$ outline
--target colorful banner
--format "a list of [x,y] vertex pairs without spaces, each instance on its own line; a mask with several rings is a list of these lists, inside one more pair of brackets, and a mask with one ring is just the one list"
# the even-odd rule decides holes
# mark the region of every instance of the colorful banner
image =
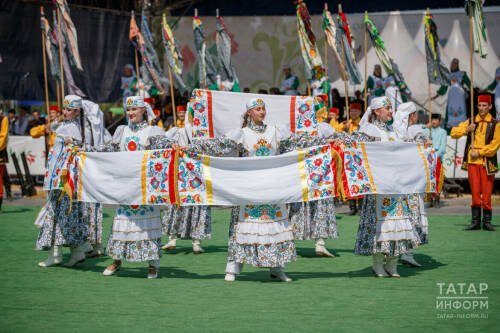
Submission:
[[425,26],[425,46],[427,66],[428,81],[435,84],[442,85],[450,86],[450,73],[447,67],[442,64],[440,52],[439,47],[439,38],[437,32],[437,27],[434,20],[433,16],[427,13],[424,18]]
[[368,194],[399,194],[422,193],[440,193],[439,186],[441,174],[444,178],[444,170],[439,169],[437,156],[432,147],[426,145],[400,142],[393,142],[381,143],[373,142],[359,143],[355,142],[351,145],[345,145],[336,148],[343,161],[343,186],[345,197],[352,198]]
[[[332,151],[330,146],[320,146],[269,157],[227,158],[213,157],[180,151],[166,150],[107,153],[83,153],[79,155],[78,164],[74,169],[78,173],[73,176],[76,200],[87,202],[99,202],[107,204],[152,205],[178,204],[183,205],[226,205],[284,203],[318,200],[335,196],[335,176],[332,170]],[[48,175],[47,184],[53,179]]]
[[192,133],[192,138],[208,137],[212,138],[227,134],[230,130],[241,127],[243,114],[246,112],[246,105],[247,101],[253,98],[259,98],[263,100],[266,106],[266,123],[270,125],[286,125],[290,127],[290,131],[296,133],[317,134],[318,128],[315,109],[315,102],[313,97],[307,96],[264,95],[195,89],[188,106],[193,119],[192,124],[186,121],[186,126]]
[[338,192],[349,198],[370,194],[395,195],[417,193],[439,193],[444,173],[433,149],[423,144],[396,142],[369,142],[334,147],[329,145],[301,149],[277,156],[237,158],[227,157],[212,157],[189,152],[168,149],[162,150],[104,153],[91,153],[81,152],[75,155],[75,150],[57,145],[50,158],[44,186],[44,190],[61,189],[72,194],[74,199],[85,202],[98,202],[106,204],[149,205],[179,204],[184,206],[201,205],[235,205],[304,202],[335,197]]
[[70,11],[68,6],[66,0],[56,0],[56,4],[60,12],[61,20],[62,31],[64,38],[67,42],[67,49],[70,59],[71,65],[75,66],[78,70],[83,71],[82,63],[80,57],[78,46],[78,42],[76,28],[70,16]]

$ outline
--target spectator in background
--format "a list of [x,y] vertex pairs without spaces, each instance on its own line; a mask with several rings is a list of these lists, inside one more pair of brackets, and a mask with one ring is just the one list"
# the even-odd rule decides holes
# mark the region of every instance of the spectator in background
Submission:
[[258,92],[258,94],[268,94],[268,91],[265,89],[259,89]]
[[282,82],[281,91],[283,91],[285,95],[297,95],[297,90],[299,85],[299,81],[297,77],[291,73],[291,69],[289,65],[284,65],[283,68],[284,78],[283,76]]
[[14,135],[26,135],[28,131],[29,120],[28,119],[27,110],[23,107],[19,109],[19,115],[16,120],[14,126]]
[[14,134],[14,125],[16,120],[16,116],[15,111],[14,109],[10,109],[8,112],[9,130],[9,134]]
[[40,114],[38,111],[34,111],[29,119],[28,131],[37,126],[44,125],[45,123],[45,119],[43,116],[42,118]]
[[271,89],[270,87],[269,94],[274,95],[280,95],[281,93],[279,89],[280,88],[274,87],[272,87]]
[[336,107],[339,111],[339,118],[338,116],[339,121],[343,121],[344,120],[344,116],[345,100],[340,95],[338,89],[334,88],[331,91],[331,101],[330,103],[331,107]]
[[243,89],[243,93],[250,93],[250,88],[246,87]]
[[351,101],[351,103],[357,103],[361,105],[361,109],[364,113],[364,110],[366,110],[364,102],[364,96],[363,96],[361,91],[360,90],[356,90],[354,94],[355,94],[355,97],[350,99]]
[[426,125],[429,130],[433,145],[434,149],[435,149],[438,156],[442,161],[446,151],[446,145],[447,135],[446,130],[440,127],[441,121],[441,115],[434,112],[431,116],[431,122]]

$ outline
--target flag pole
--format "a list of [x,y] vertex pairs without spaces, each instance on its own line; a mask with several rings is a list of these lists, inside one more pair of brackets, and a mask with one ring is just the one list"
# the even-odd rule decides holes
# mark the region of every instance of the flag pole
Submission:
[[[428,109],[429,107],[428,112],[429,123],[431,123],[432,119],[432,114],[431,107],[432,103],[431,94],[431,83],[429,79],[428,80]],[[427,39],[426,43],[430,43],[430,22],[426,26],[427,35]],[[430,17],[430,10],[431,9],[427,8],[427,22],[429,22]],[[429,129],[429,138],[432,139],[432,132],[430,128]],[[424,25],[425,23],[425,17],[424,19]]]
[[[47,75],[46,52],[45,43],[46,43],[44,31],[42,29],[42,46],[43,60],[44,80],[45,93],[46,105],[46,111],[48,117],[49,111],[49,105],[48,88]],[[41,10],[42,15],[44,11],[42,5],[40,8]]]
[[[46,107],[47,119],[51,119],[50,118],[49,115],[49,106],[48,85],[47,77],[46,52],[45,44],[46,42],[44,28],[43,26],[42,28],[42,43],[43,63],[44,77],[45,97]],[[45,131],[44,135],[45,157],[45,162],[47,162],[48,156],[48,141],[47,132]],[[39,8],[41,9],[41,13],[44,14],[43,5]],[[49,120],[48,125],[50,130],[50,120]]]
[[[138,52],[136,47],[134,47],[135,59],[136,74],[137,84],[137,89],[139,96],[144,96],[141,86],[140,76],[140,72],[138,56]],[[131,17],[134,17],[135,20],[135,12],[133,11],[131,11]]]
[[61,103],[62,105],[60,93],[61,92],[60,88],[60,84],[59,81],[56,81],[57,100],[58,105],[60,114],[62,114]]
[[[366,111],[367,105],[367,98],[368,94],[367,89],[367,32],[366,25],[363,21],[364,29],[364,71],[365,75],[364,76],[364,107]],[[367,11],[365,11],[365,18],[367,15]]]
[[170,84],[170,93],[171,97],[172,107],[173,118],[175,126],[177,125],[176,112],[176,108],[174,94],[173,82],[172,77],[172,73],[170,65],[168,65],[168,69]]
[[[343,67],[344,67],[343,75],[345,92],[345,107],[347,119],[348,122],[350,118],[349,113],[348,92],[347,74],[346,69],[345,51],[344,49],[343,36],[339,36],[340,38],[342,54]],[[341,4],[338,4],[338,12],[342,12],[342,8]]]
[[[328,49],[327,41],[327,37],[325,35],[324,44],[324,48],[325,66],[325,74],[326,80],[328,80],[328,76],[327,72],[328,68],[328,53],[327,49]],[[328,87],[327,86],[327,82],[325,82],[324,91],[324,95],[325,93],[328,97],[329,100],[329,92],[327,91]],[[328,10],[328,5],[325,1],[324,7],[324,11]]]
[[60,8],[58,7],[56,8],[57,12],[58,30],[59,39],[58,37],[59,49],[60,66],[60,70],[61,76],[60,74],[61,88],[61,98],[63,99],[65,94],[64,91],[64,81],[63,60],[62,39],[61,19],[60,14]]
[[[470,46],[469,44],[470,52],[470,65],[471,75],[470,82],[471,80],[470,91],[470,114],[471,118],[470,123],[471,125],[474,121],[474,88],[473,55],[474,51],[473,42],[473,33],[472,10],[472,1],[470,1],[469,4],[469,19],[470,41]],[[474,146],[474,135],[472,132],[471,137],[471,146],[470,144],[471,150],[472,150]]]

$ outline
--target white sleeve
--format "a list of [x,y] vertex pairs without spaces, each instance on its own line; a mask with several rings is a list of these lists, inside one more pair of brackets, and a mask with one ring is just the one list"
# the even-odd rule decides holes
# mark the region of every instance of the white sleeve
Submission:
[[318,124],[318,133],[320,137],[325,138],[326,138],[332,135],[336,132],[334,128],[327,123],[323,122],[322,122]]
[[150,126],[149,132],[149,136],[157,136],[157,135],[161,136],[165,136],[166,133],[165,132],[161,127],[157,126]]
[[121,139],[126,126],[127,125],[121,125],[117,127],[115,131],[112,139],[112,143],[120,144],[121,143]]
[[290,137],[293,134],[290,129],[289,126],[281,125],[276,125],[277,138],[278,142],[279,142]]
[[243,132],[241,128],[237,128],[230,131],[225,135],[226,137],[236,142],[237,143],[243,144]]

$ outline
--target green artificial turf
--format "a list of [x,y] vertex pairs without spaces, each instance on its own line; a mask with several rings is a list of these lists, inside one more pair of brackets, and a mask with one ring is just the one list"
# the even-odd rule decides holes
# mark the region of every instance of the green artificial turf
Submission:
[[[203,242],[206,254],[192,255],[190,241],[179,241],[177,249],[163,256],[159,280],[147,280],[147,263],[126,263],[116,276],[105,277],[100,273],[113,261],[108,257],[90,259],[73,269],[61,267],[41,268],[36,264],[46,258],[46,252],[35,251],[34,247],[38,229],[32,224],[39,208],[25,207],[4,207],[4,213],[0,215],[0,332],[169,332],[223,332],[276,332],[280,331],[311,332],[339,331],[344,332],[418,332],[469,331],[498,332],[500,309],[500,232],[473,231],[467,232],[461,230],[468,222],[468,216],[430,216],[430,243],[416,251],[415,258],[424,265],[421,269],[399,265],[400,279],[389,278],[377,279],[371,273],[371,258],[353,256],[353,250],[359,217],[338,216],[340,239],[326,241],[337,257],[332,259],[315,257],[313,241],[297,241],[298,261],[289,265],[287,272],[295,281],[289,284],[271,281],[267,270],[246,266],[235,283],[224,282],[227,228],[230,214],[228,210],[213,210],[213,239]],[[489,289],[482,295],[488,297],[488,310],[436,310],[436,297],[440,296],[437,283],[462,283],[487,284]],[[105,209],[104,240],[108,237],[113,210]],[[466,317],[470,313],[488,315],[488,318],[471,319]],[[466,318],[437,318],[442,314],[459,315]],[[64,249],[65,261],[69,255],[69,249]],[[495,217],[494,222],[498,227],[500,219]]]

